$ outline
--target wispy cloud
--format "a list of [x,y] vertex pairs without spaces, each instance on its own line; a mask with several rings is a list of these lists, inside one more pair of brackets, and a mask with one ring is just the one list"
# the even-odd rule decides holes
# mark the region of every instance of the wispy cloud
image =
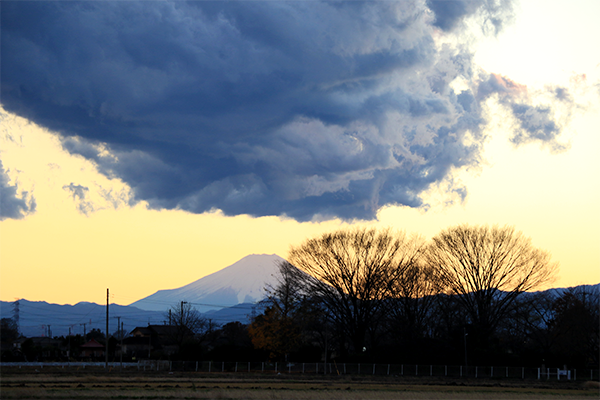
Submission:
[[[436,38],[447,34],[459,38],[468,18],[476,19],[485,32],[495,35],[513,15],[510,1],[481,1],[323,2],[2,2],[2,103],[4,108],[61,134],[65,149],[94,161],[105,175],[122,179],[133,189],[135,197],[157,208],[179,208],[198,213],[219,208],[226,214],[285,215],[300,220],[337,217],[371,219],[383,205],[400,204],[416,207],[423,205],[419,194],[448,177],[451,169],[479,163],[486,123],[481,104],[495,94],[520,123],[514,142],[554,141],[562,128],[553,122],[552,111],[536,105],[497,76],[484,74],[474,65],[471,52],[466,45],[441,44]],[[467,84],[459,91],[453,83],[459,80]]]

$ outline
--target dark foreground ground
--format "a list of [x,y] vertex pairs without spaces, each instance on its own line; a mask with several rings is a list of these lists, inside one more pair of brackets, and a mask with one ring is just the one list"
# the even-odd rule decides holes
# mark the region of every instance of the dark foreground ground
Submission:
[[600,399],[600,385],[596,382],[585,382],[491,379],[459,379],[418,377],[376,376],[277,374],[235,374],[221,373],[167,372],[146,373],[97,370],[67,370],[1,368],[0,399],[246,399],[562,399]]

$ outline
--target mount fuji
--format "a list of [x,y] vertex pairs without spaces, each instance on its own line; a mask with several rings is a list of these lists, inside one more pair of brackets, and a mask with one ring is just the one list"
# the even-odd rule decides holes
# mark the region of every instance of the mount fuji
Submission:
[[167,290],[161,290],[129,305],[148,311],[165,311],[182,301],[189,302],[199,311],[204,313],[213,310],[218,310],[244,303],[255,303],[263,299],[266,294],[264,289],[268,285],[276,285],[279,273],[278,264],[285,260],[276,254],[270,255],[264,254],[260,255],[252,254],[221,270],[179,288]]

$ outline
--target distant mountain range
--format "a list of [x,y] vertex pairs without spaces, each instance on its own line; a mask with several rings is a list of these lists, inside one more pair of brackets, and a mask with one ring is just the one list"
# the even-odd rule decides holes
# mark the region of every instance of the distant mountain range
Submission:
[[[152,295],[125,306],[111,304],[109,312],[109,332],[117,332],[118,316],[123,323],[125,331],[130,331],[137,326],[146,326],[150,324],[161,324],[168,320],[167,309],[178,305],[180,301],[187,301],[215,323],[222,324],[233,321],[249,322],[251,314],[256,311],[256,304],[265,297],[265,286],[276,284],[278,272],[277,264],[284,259],[276,255],[250,255],[223,269],[177,289],[161,290]],[[74,305],[61,305],[44,302],[34,302],[23,299],[19,301],[20,331],[26,336],[47,336],[50,329],[52,336],[68,335],[70,327],[72,334],[83,334],[84,330],[99,329],[105,332],[106,322],[106,306],[87,302],[81,302]],[[0,302],[0,314],[2,318],[12,318],[13,302]]]
[[[168,309],[177,305],[182,301],[187,301],[207,318],[220,325],[233,321],[248,323],[252,314],[262,312],[261,307],[256,304],[266,296],[265,287],[276,284],[279,272],[277,266],[284,259],[276,255],[250,255],[223,269],[182,287],[169,290],[162,290],[126,306],[110,304],[109,332],[117,332],[119,316],[123,323],[125,331],[129,332],[137,326],[146,326],[150,324],[164,324],[168,319]],[[19,301],[20,330],[26,337],[47,336],[50,330],[52,336],[68,335],[70,327],[72,334],[83,334],[85,330],[99,329],[104,333],[106,325],[106,306],[84,301],[74,305],[61,305],[42,302],[34,302],[23,299]],[[0,314],[3,319],[12,317],[13,303],[0,301]],[[600,284],[594,285],[580,285],[587,290],[600,290]],[[548,289],[555,296],[563,293],[566,289],[562,288]]]
[[[104,333],[106,328],[106,306],[87,302],[81,302],[74,305],[66,305],[52,304],[41,301],[29,301],[22,298],[19,302],[19,322],[20,332],[27,337],[44,336],[60,336],[67,335],[70,327],[73,335],[89,332],[93,329],[99,329]],[[147,311],[134,307],[111,304],[109,310],[109,331],[112,333],[117,331],[118,315],[123,323],[124,330],[129,332],[137,326],[146,326],[150,324],[162,324],[165,319],[165,312]],[[13,302],[0,302],[0,313],[3,319],[13,317]]]

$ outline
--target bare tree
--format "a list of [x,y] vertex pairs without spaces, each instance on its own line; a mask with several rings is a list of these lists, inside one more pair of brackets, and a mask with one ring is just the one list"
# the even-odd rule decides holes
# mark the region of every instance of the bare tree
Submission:
[[393,295],[390,299],[389,320],[391,330],[395,337],[411,341],[425,336],[429,319],[433,317],[433,312],[435,308],[436,299],[435,295],[439,293],[440,287],[436,272],[433,268],[421,262],[415,262],[403,271],[396,280],[392,281]]
[[512,303],[523,292],[537,287],[551,280],[557,268],[557,264],[551,262],[549,253],[533,247],[529,238],[509,227],[495,227],[461,225],[444,230],[433,238],[426,254],[427,263],[435,269],[447,294],[456,295],[467,313],[473,326],[478,332],[481,341],[487,341],[499,323],[506,315]]
[[586,286],[568,289],[553,302],[553,316],[549,324],[549,332],[554,340],[552,344],[552,352],[570,365],[598,365],[599,341],[599,322],[600,292],[592,286]]
[[253,345],[257,348],[269,351],[271,360],[283,357],[287,361],[287,355],[300,343],[305,300],[301,288],[297,283],[299,271],[285,260],[278,264],[279,273],[276,277],[276,285],[268,285],[265,289],[269,295],[261,302],[265,307],[264,312],[254,318],[248,329]]
[[207,319],[203,317],[201,313],[188,302],[182,301],[178,304],[172,306],[167,315],[171,327],[174,327],[171,332],[172,339],[179,345],[181,345],[185,339],[192,338],[206,330],[209,324]]
[[375,344],[374,336],[385,314],[385,308],[389,303],[384,300],[394,295],[395,281],[416,262],[424,243],[420,237],[408,237],[403,233],[388,229],[379,231],[372,228],[357,228],[328,233],[316,238],[310,239],[290,250],[288,258],[289,262],[306,274],[298,275],[298,283],[308,295],[321,301],[331,320],[349,339],[355,351],[363,351],[370,333],[371,344]]

